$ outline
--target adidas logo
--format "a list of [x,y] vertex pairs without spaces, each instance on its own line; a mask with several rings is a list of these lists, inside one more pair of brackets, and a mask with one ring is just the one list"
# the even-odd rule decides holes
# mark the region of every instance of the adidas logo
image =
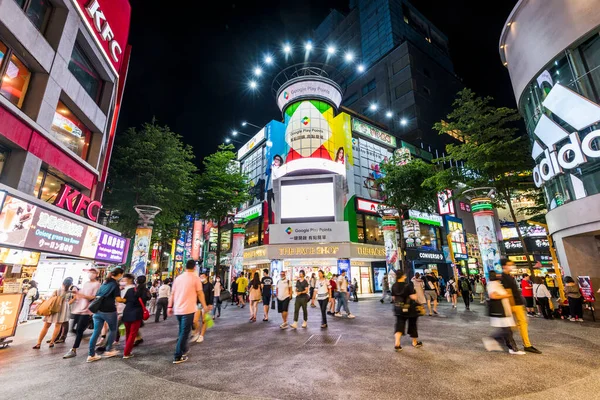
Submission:
[[[542,103],[545,109],[561,119],[577,131],[570,133],[546,115],[542,115],[534,130],[536,138],[533,145],[532,156],[536,163],[533,173],[534,182],[538,188],[556,176],[581,165],[587,162],[587,158],[600,158],[600,145],[593,142],[600,137],[600,130],[594,130],[581,140],[578,132],[600,122],[600,106],[586,98],[559,84],[556,84]],[[575,198],[585,197],[585,193],[580,192],[584,187],[576,176],[570,175],[574,185],[581,188]],[[562,142],[566,142],[558,149],[557,145]]]

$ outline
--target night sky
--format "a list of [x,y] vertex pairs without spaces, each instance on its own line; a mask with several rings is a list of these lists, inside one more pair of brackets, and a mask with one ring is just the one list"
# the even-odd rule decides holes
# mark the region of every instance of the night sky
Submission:
[[[239,126],[243,120],[262,126],[272,119],[280,119],[281,115],[270,92],[270,80],[263,79],[259,93],[250,93],[247,86],[253,68],[267,50],[279,55],[282,42],[302,43],[311,38],[312,32],[333,7],[347,13],[349,0],[293,1],[249,0],[238,3],[224,2],[211,2],[210,7],[219,11],[211,12],[204,2],[166,2],[162,0],[130,0],[132,7],[132,20],[129,39],[133,49],[118,131],[150,121],[154,115],[160,124],[166,124],[175,132],[183,136],[185,142],[193,146],[200,166],[202,157],[213,152],[233,128],[253,135],[257,129]],[[478,94],[494,96],[497,105],[516,107],[515,101],[507,70],[502,66],[498,51],[498,44],[503,25],[517,0],[491,2],[476,0],[412,0],[415,7],[448,36],[452,58],[457,75]]]

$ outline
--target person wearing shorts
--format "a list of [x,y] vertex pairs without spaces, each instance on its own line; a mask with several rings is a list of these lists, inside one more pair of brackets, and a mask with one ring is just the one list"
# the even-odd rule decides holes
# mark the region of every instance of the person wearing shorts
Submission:
[[431,305],[433,302],[433,313],[437,315],[438,313],[437,311],[438,303],[437,299],[439,291],[439,285],[438,280],[433,274],[430,270],[424,270],[426,275],[424,279],[425,290],[424,293],[428,311],[429,316],[432,316],[432,309]]
[[263,300],[264,316],[263,320],[264,322],[268,321],[268,315],[272,292],[273,279],[269,275],[269,270],[265,268],[263,271],[263,276],[261,280],[262,302]]
[[286,277],[285,271],[281,271],[280,275],[280,279],[277,284],[276,288],[276,292],[278,308],[278,313],[282,314],[282,323],[280,326],[281,329],[285,329],[289,327],[289,325],[287,321],[289,304],[291,299],[292,293],[292,288],[291,283]]

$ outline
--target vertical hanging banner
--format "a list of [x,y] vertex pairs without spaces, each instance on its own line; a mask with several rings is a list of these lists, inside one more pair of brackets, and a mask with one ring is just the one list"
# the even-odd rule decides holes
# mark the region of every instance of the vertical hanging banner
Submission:
[[500,273],[502,272],[500,261],[500,249],[498,243],[495,226],[493,207],[490,198],[475,198],[471,200],[471,209],[473,214],[484,272],[487,280],[488,279],[489,271],[494,270]]
[[203,242],[203,232],[202,221],[195,220],[193,224],[192,244],[191,253],[191,258],[196,261],[199,260]]
[[233,228],[232,258],[230,271],[229,276],[230,282],[233,274],[237,275],[242,272],[243,268],[243,257],[245,241],[245,224],[235,224]]
[[152,228],[137,228],[133,248],[133,253],[130,270],[130,273],[136,276],[146,275],[146,269],[148,261]]
[[399,269],[399,261],[397,243],[398,241],[396,231],[397,227],[396,216],[383,216],[382,226],[384,242],[386,253],[386,267],[388,273],[394,272]]
[[170,258],[168,266],[168,269],[169,275],[172,275],[172,273],[174,269],[175,261],[175,257],[176,243],[177,243],[175,239],[173,239],[171,243],[171,249]]

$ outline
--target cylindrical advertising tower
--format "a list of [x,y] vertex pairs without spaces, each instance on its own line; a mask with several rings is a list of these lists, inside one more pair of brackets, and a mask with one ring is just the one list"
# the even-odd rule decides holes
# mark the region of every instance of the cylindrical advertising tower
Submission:
[[486,197],[476,198],[471,199],[471,209],[473,214],[484,271],[487,280],[488,279],[489,271],[494,270],[501,273],[500,254],[500,249],[498,243],[495,227],[494,214],[491,199]]
[[382,227],[385,246],[386,254],[386,265],[387,273],[394,272],[399,269],[399,257],[397,245],[398,241],[396,230],[397,230],[397,218],[394,216],[383,216]]

